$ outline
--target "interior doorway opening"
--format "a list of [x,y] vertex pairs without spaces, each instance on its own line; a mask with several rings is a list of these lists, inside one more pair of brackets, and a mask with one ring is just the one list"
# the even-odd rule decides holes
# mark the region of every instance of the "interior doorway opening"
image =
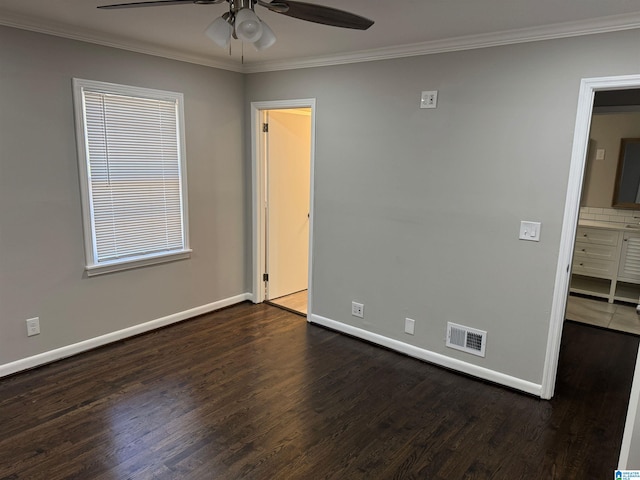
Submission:
[[[626,76],[583,79],[580,87],[571,161],[560,244],[547,348],[542,383],[541,398],[551,399],[554,395],[560,350],[560,345],[567,306],[572,263],[587,159],[594,98],[597,92],[626,90],[640,88],[640,75],[630,75]],[[625,468],[629,457],[632,433],[636,422],[636,408],[640,401],[640,370],[636,369],[632,386],[626,425],[620,453],[619,468]],[[640,360],[638,355],[636,362]]]
[[582,191],[566,319],[609,329],[640,335],[640,318],[636,312],[640,296],[640,201],[637,197],[640,185],[640,148],[625,149],[625,144],[640,145],[635,139],[640,138],[640,89],[595,91]]
[[253,102],[252,108],[253,203],[254,211],[254,259],[253,263],[254,287],[254,303],[266,301],[305,316],[311,312],[311,303],[313,216],[313,178],[315,111],[315,99],[305,99],[273,102]]

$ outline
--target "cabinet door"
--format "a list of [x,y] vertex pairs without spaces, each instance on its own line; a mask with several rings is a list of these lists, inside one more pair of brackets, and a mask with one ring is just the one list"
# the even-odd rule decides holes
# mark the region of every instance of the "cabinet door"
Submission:
[[623,242],[618,275],[618,279],[624,281],[634,283],[640,283],[640,235],[636,234],[624,233]]

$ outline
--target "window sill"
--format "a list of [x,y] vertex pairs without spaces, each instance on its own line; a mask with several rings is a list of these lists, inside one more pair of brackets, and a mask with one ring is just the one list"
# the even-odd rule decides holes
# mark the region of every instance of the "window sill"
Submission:
[[186,249],[178,252],[140,257],[136,257],[124,260],[118,260],[109,262],[105,262],[95,265],[87,265],[85,269],[89,277],[125,270],[133,269],[162,263],[166,263],[178,260],[190,258],[192,250]]

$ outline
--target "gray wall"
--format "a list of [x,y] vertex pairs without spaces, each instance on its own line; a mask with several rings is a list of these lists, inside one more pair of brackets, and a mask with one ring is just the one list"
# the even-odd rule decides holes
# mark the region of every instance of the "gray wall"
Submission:
[[[317,102],[313,276],[315,314],[538,384],[542,379],[580,80],[584,77],[638,73],[640,30],[618,33],[358,64],[249,75],[246,82],[247,102],[275,100],[315,97]],[[486,359],[445,348],[444,341],[447,320],[488,331]],[[518,241],[519,220],[542,221],[541,242]],[[437,110],[418,109],[421,90],[439,90]],[[349,315],[352,299],[365,304],[365,321]],[[416,319],[415,337],[403,333],[404,317]]]
[[[0,360],[3,364],[250,291],[245,276],[248,249],[245,196],[247,177],[242,146],[243,108],[243,75],[24,31],[0,27],[0,200]],[[89,278],[84,273],[83,234],[72,100],[72,77],[184,92],[185,104],[186,140],[192,259]],[[27,338],[24,319],[40,316],[42,335]]]
[[[2,27],[0,61],[0,364],[29,356],[249,291],[250,193],[248,135],[241,136],[251,101],[317,97],[317,125],[314,275],[314,313],[522,379],[541,383],[580,78],[638,73],[640,31],[634,31],[368,63],[250,75],[243,75]],[[84,273],[80,203],[71,96],[72,76],[184,92],[185,101],[192,259],[87,279]],[[477,358],[443,347],[447,320],[489,331],[486,359]],[[541,243],[518,241],[519,220],[535,220],[543,222]],[[439,107],[435,110],[418,109],[420,90],[439,89]],[[27,339],[24,318],[41,317],[43,334]],[[365,303],[365,321],[350,316],[350,301]],[[402,333],[405,316],[416,319],[415,337]]]

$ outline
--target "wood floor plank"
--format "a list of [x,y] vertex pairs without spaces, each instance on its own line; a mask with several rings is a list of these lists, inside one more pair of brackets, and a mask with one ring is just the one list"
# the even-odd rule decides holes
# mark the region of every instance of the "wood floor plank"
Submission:
[[361,479],[383,478],[450,479],[455,478],[500,479],[609,478],[617,462],[639,338],[568,322],[564,330],[555,399],[547,401],[478,381],[306,323],[301,317],[268,305],[242,304],[0,380],[0,480],[115,479]]

